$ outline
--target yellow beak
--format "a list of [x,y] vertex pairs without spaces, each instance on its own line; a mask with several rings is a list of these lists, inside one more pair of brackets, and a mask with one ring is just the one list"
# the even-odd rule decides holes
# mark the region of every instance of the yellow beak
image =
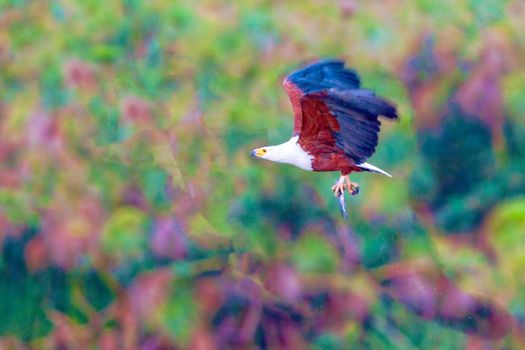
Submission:
[[251,152],[251,156],[254,157],[259,157],[263,156],[266,152],[267,151],[262,148],[258,148],[260,149],[255,149]]

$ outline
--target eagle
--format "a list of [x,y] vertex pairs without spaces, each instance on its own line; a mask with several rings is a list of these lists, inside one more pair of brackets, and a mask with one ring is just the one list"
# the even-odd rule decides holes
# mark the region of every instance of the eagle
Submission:
[[342,197],[346,188],[352,196],[359,192],[359,185],[350,181],[349,173],[365,171],[380,173],[390,177],[391,174],[365,161],[375,152],[381,123],[379,117],[396,120],[398,117],[395,105],[386,99],[376,95],[373,91],[361,88],[360,78],[356,71],[345,67],[345,61],[332,59],[318,61],[288,75],[283,81],[283,86],[291,102],[294,118],[293,136],[286,142],[278,145],[258,148],[251,151],[251,156],[277,162],[290,164],[309,171],[338,171],[342,174],[331,189],[336,197]]

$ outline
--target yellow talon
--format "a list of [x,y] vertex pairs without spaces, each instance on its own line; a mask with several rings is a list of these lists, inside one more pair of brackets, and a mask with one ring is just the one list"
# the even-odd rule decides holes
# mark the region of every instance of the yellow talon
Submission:
[[345,189],[348,186],[344,183],[337,182],[333,187],[332,185],[332,191],[334,192],[334,196],[337,197],[343,194]]

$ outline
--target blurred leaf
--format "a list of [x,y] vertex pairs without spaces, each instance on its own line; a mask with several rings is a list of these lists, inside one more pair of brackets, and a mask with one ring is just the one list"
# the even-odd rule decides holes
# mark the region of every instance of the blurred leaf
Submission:
[[69,101],[70,97],[68,91],[64,89],[63,82],[62,71],[57,65],[53,64],[52,65],[48,65],[47,69],[42,73],[40,84],[40,88],[42,96],[42,101],[44,106],[48,108],[56,108],[64,106]]
[[168,331],[170,335],[184,344],[189,340],[190,333],[191,333],[196,316],[196,312],[194,302],[190,292],[185,286],[175,286],[173,295],[164,309],[163,308],[162,321],[163,327]]
[[500,19],[504,16],[505,12],[505,7],[509,1],[507,0],[469,0],[469,5],[474,14],[476,21],[481,25],[487,25]]
[[113,213],[106,224],[102,237],[102,246],[104,250],[122,259],[137,258],[141,256],[146,246],[146,241],[145,228],[147,217],[143,212],[133,207],[121,207]]
[[487,230],[491,241],[500,258],[506,263],[507,272],[511,276],[525,267],[525,255],[523,247],[525,246],[525,240],[522,233],[525,226],[525,200],[522,196],[518,198],[504,202],[497,207],[490,215],[488,221]]
[[85,291],[86,297],[90,304],[98,311],[100,311],[107,307],[115,298],[114,292],[112,290],[104,279],[102,275],[97,272],[93,270],[86,273],[83,277],[83,290]]
[[119,48],[111,45],[103,44],[92,46],[91,51],[91,56],[94,61],[98,61],[104,63],[109,63],[115,61],[122,54]]
[[377,227],[372,234],[368,235],[363,241],[363,246],[362,257],[364,266],[368,268],[375,268],[391,261],[397,253],[396,248],[397,235],[391,228],[383,227]]
[[311,349],[320,350],[335,350],[343,348],[343,342],[334,334],[328,333],[324,333],[326,334],[323,334],[313,341],[313,348]]
[[15,191],[11,191],[7,189],[0,189],[0,207],[3,213],[11,220],[16,223],[20,223],[35,224],[38,220],[37,216],[33,213],[29,207],[28,199],[23,197],[23,194]]
[[142,176],[141,180],[144,193],[149,202],[153,204],[153,206],[160,208],[165,207],[169,204],[169,199],[167,196],[167,191],[168,175],[164,170],[160,169],[152,169],[145,172]]
[[292,259],[295,265],[301,272],[308,273],[327,273],[334,272],[337,266],[337,252],[333,246],[320,236],[312,234],[308,234],[299,238],[298,240],[292,249]]
[[47,280],[40,280],[28,274],[25,268],[23,260],[19,260],[23,255],[22,251],[24,242],[21,240],[8,240],[4,245],[2,255],[3,264],[0,270],[0,310],[2,310],[3,316],[0,321],[0,335],[7,335],[16,336],[26,341],[45,336],[51,332],[53,326],[46,314],[44,299],[46,291],[44,282]]

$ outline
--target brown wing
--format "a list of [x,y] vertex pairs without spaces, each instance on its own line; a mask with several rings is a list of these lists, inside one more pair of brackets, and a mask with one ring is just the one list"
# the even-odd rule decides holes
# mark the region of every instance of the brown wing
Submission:
[[294,116],[294,120],[293,135],[295,136],[299,134],[302,128],[302,112],[301,99],[303,95],[302,91],[295,85],[287,78],[283,81],[283,86],[289,97],[291,103]]
[[334,149],[337,145],[337,141],[335,136],[339,133],[341,129],[336,117],[333,115],[325,101],[326,96],[326,92],[321,92],[302,96],[300,101],[301,111],[301,129],[299,133],[299,143],[308,143],[312,147],[324,148],[329,147]]

